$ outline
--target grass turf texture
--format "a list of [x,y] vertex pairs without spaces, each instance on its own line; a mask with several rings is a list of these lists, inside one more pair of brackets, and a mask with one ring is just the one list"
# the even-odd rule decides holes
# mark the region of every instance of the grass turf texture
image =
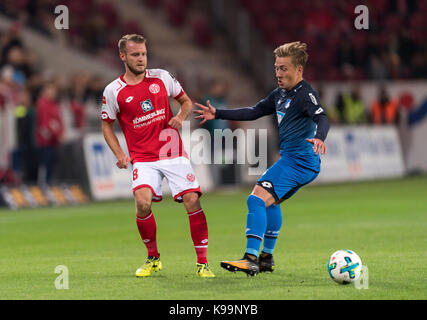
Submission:
[[[205,194],[201,199],[209,224],[209,239],[208,260],[216,275],[215,279],[202,279],[196,276],[195,254],[189,232],[188,220],[183,206],[167,199],[153,206],[158,228],[158,244],[164,269],[149,278],[139,279],[134,276],[135,271],[146,259],[146,250],[137,231],[133,200],[97,203],[76,207],[30,209],[15,211],[0,209],[0,299],[176,299],[180,300],[213,299],[221,300],[240,299],[426,299],[427,239],[427,177],[419,177],[385,181],[308,186],[299,191],[294,197],[282,204],[284,222],[275,251],[276,271],[252,277],[239,273],[230,273],[219,267],[220,260],[233,260],[241,258],[245,245],[246,200],[249,190],[233,193],[219,193]],[[369,290],[356,290],[353,285],[344,286],[334,283],[329,277],[326,266],[329,257],[335,250],[348,248],[357,252],[369,270]],[[54,283],[56,276],[54,270],[57,265],[66,265],[69,270],[69,290],[56,290]]]

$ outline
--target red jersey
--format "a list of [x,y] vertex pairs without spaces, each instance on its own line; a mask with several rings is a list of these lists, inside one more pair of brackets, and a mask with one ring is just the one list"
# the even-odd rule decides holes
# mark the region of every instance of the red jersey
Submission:
[[187,157],[178,130],[167,125],[173,115],[169,102],[169,96],[177,99],[182,96],[184,92],[179,82],[166,71],[161,69],[147,69],[144,79],[136,85],[130,85],[126,83],[122,76],[107,85],[104,91],[101,117],[103,121],[111,122],[118,119],[126,140],[132,163],[139,162],[148,162],[179,157],[183,156]]

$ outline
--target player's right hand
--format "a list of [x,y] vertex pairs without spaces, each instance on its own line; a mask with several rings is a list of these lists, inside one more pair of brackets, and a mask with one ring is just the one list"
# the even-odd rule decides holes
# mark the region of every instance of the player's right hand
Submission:
[[318,155],[320,151],[321,154],[325,154],[326,152],[326,147],[325,143],[322,140],[314,138],[312,139],[307,139],[305,140],[312,144],[313,144],[313,151]]
[[207,100],[207,106],[197,103],[195,103],[196,106],[202,109],[200,110],[195,110],[192,112],[199,114],[199,116],[194,117],[197,119],[202,119],[200,123],[200,125],[203,125],[206,121],[215,119],[215,117],[216,109],[211,105],[209,100]]
[[117,163],[116,161],[116,166],[120,169],[127,169],[129,164],[131,160],[129,156],[124,155],[120,157],[119,156]]

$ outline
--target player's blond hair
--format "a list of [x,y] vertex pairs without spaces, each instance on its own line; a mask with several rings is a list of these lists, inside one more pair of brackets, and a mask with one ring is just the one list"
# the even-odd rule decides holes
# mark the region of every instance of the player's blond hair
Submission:
[[118,44],[119,52],[122,53],[126,53],[126,44],[129,40],[130,41],[137,43],[146,43],[146,37],[145,39],[142,35],[136,34],[126,34],[119,40]]
[[306,64],[308,59],[307,48],[307,44],[299,41],[294,41],[296,42],[286,43],[278,47],[274,50],[274,53],[276,57],[291,57],[292,63],[296,66],[300,65],[304,68]]

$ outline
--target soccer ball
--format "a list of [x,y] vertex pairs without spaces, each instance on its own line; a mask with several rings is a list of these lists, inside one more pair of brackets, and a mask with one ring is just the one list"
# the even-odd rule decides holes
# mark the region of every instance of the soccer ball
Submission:
[[332,254],[328,262],[328,271],[331,278],[336,282],[342,284],[348,284],[357,280],[360,276],[362,267],[362,263],[360,257],[354,252],[350,250],[338,250]]

